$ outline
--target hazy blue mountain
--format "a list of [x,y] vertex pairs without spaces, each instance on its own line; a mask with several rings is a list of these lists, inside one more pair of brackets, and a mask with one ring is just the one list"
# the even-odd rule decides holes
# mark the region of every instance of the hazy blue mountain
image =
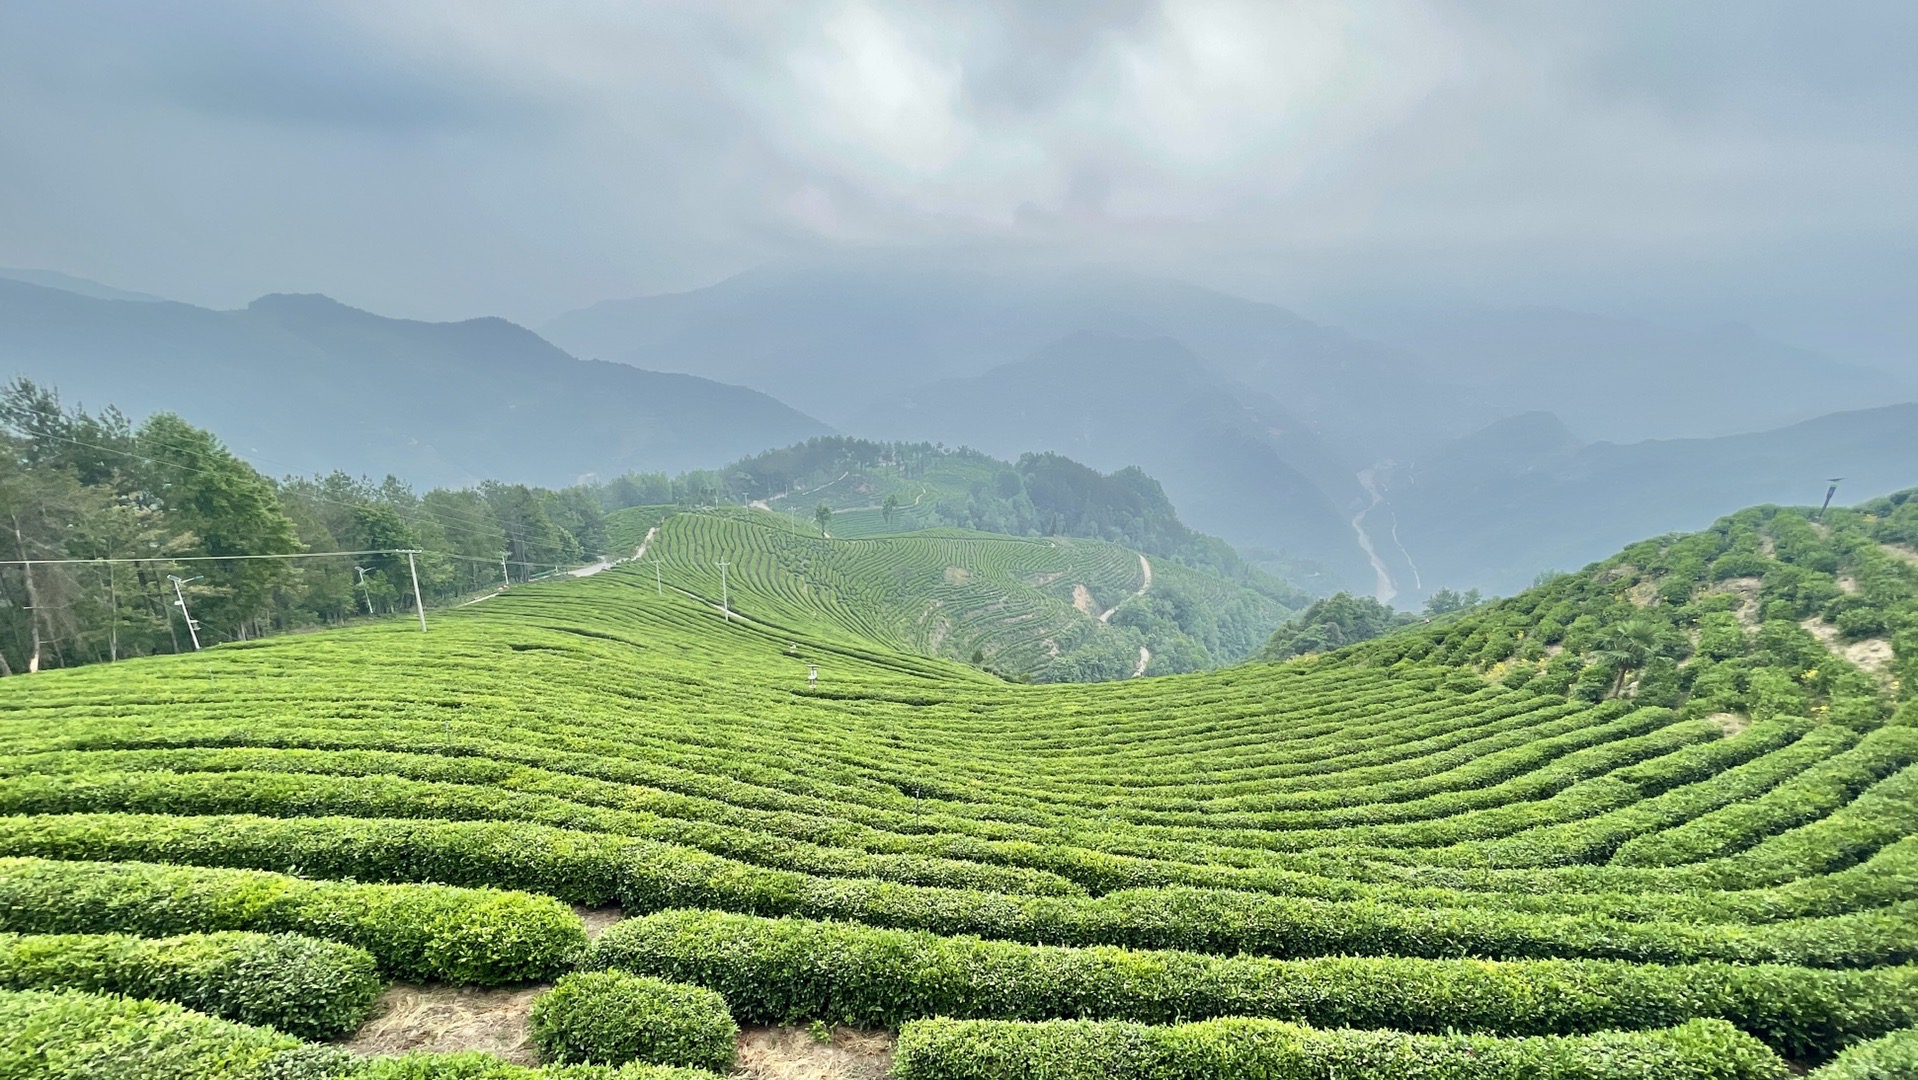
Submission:
[[382,318],[320,296],[272,295],[236,311],[214,311],[182,304],[110,300],[0,279],[0,376],[23,375],[59,389],[66,400],[95,407],[113,403],[134,416],[170,409],[207,426],[270,474],[345,469],[379,476],[391,471],[419,485],[470,483],[485,478],[563,485],[589,473],[709,467],[761,449],[825,433],[827,427],[763,394],[698,378],[578,360],[523,327],[495,318],[436,324]]
[[[1528,584],[1540,569],[1574,570],[1640,537],[1701,528],[1722,514],[1756,503],[1815,504],[1822,499],[1828,477],[1843,477],[1838,501],[1852,503],[1918,484],[1918,403],[1843,412],[1772,430],[1717,438],[1581,444],[1554,416],[1531,414],[1512,418],[1381,474],[1387,504],[1366,521],[1376,535],[1396,516],[1399,537],[1427,591],[1437,586],[1475,587],[1508,594]],[[1392,547],[1391,570],[1406,594],[1416,595],[1412,574]]]
[[120,289],[87,279],[51,270],[19,268],[0,268],[0,279],[16,281],[59,289],[98,299],[121,300],[139,302],[164,302],[164,298],[150,294]]
[[1347,518],[1362,498],[1354,477],[1364,457],[1319,433],[1272,397],[1217,374],[1177,341],[1076,333],[1022,360],[969,377],[940,380],[875,406],[848,424],[860,434],[945,441],[1010,459],[1026,451],[1054,450],[1106,472],[1135,464],[1159,480],[1182,516],[1195,527],[1238,544],[1278,549],[1328,565],[1338,581],[1307,583],[1332,587],[1371,580]]
[[1765,337],[1742,325],[1690,330],[1566,310],[1536,308],[1498,311],[1456,311],[1410,319],[1383,319],[1366,325],[1366,333],[1382,336],[1471,391],[1476,411],[1498,415],[1534,410],[1550,410],[1583,438],[1627,442],[1658,438],[1698,438],[1762,430],[1841,411],[1918,398],[1918,389],[1884,372],[1845,363]]
[[1222,375],[1276,398],[1298,419],[1361,446],[1397,449],[1464,433],[1498,414],[1471,412],[1459,388],[1439,380],[1404,355],[1281,309],[1176,281],[1106,270],[973,268],[938,265],[907,259],[871,259],[766,268],[693,292],[606,302],[558,317],[540,328],[552,340],[578,354],[751,385],[844,427],[876,404],[928,383],[972,376],[1031,355],[1063,337],[1082,332],[1139,338],[1166,337],[1180,342]]

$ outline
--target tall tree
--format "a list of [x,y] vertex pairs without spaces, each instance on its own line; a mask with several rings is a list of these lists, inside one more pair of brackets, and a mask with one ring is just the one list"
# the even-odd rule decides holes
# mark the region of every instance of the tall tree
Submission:
[[[199,537],[198,551],[211,556],[261,556],[297,553],[299,546],[292,520],[284,512],[272,483],[228,451],[215,437],[169,413],[151,416],[136,432],[136,447],[149,464],[147,487],[178,527]],[[256,620],[269,613],[275,589],[291,580],[296,571],[284,559],[252,558],[209,562],[216,591],[199,603],[195,616],[218,634],[231,638],[247,637]]]

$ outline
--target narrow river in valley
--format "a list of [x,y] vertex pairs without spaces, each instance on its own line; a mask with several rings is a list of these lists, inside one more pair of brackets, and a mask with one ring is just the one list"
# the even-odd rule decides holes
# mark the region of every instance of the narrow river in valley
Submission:
[[1351,522],[1359,542],[1375,573],[1374,598],[1383,604],[1389,604],[1398,593],[1397,584],[1387,565],[1380,557],[1365,524],[1365,518],[1385,500],[1375,483],[1375,468],[1367,468],[1357,473],[1357,479],[1371,498],[1370,504],[1353,516]]

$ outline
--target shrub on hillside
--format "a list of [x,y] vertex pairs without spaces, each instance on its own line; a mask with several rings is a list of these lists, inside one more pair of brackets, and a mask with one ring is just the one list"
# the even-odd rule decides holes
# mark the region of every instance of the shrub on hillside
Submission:
[[621,1064],[632,1062],[728,1070],[733,1062],[738,1029],[723,997],[707,989],[619,971],[577,972],[560,979],[552,990],[535,1001],[531,1016],[532,1035],[543,1056],[559,1063]]

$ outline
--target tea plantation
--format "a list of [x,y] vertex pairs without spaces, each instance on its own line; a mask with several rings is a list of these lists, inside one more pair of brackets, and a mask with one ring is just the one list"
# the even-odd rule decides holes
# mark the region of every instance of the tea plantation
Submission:
[[[1508,600],[1326,655],[1110,684],[1020,685],[938,656],[937,630],[1032,650],[1015,613],[973,602],[970,580],[1053,573],[1062,542],[922,533],[903,539],[792,545],[742,517],[674,516],[659,527],[649,563],[523,587],[418,624],[400,621],[0,681],[0,1077],[695,1077],[725,1065],[733,1025],[825,1021],[894,1030],[900,1079],[1075,1077],[1459,1080],[1913,1076],[1918,1014],[1918,497],[1809,516],[1762,507],[1694,535],[1659,538]],[[389,980],[489,986],[558,982],[532,1020],[548,1062],[540,1072],[469,1056],[353,1058],[337,1048]],[[1102,599],[1136,589],[1137,564],[1115,554],[1090,588]],[[619,907],[626,917],[591,941],[574,907]]]

